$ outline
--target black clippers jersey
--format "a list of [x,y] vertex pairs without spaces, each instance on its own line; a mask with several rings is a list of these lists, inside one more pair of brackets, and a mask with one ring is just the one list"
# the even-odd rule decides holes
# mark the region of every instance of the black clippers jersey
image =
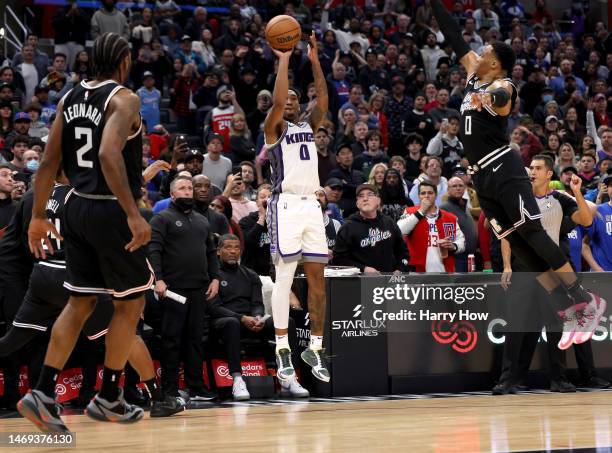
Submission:
[[[70,186],[56,184],[53,189],[46,206],[46,214],[51,223],[53,223],[59,234],[62,235],[62,224],[65,204],[70,195],[72,194],[73,190]],[[64,251],[64,246],[63,241],[50,235],[49,237],[54,251],[54,255],[47,255],[46,260],[47,261],[52,263],[65,264]],[[46,245],[44,245],[45,250],[47,250]]]
[[[84,81],[74,87],[64,98],[63,109],[62,156],[65,171],[71,184],[77,192],[93,195],[112,195],[103,174],[99,159],[99,150],[105,125],[105,111],[113,95],[125,88],[110,79],[95,86],[90,85]],[[141,129],[129,137],[122,152],[130,189],[135,199],[140,198],[141,194],[142,172],[142,146]]]
[[[500,116],[492,109],[484,108],[479,112],[472,104],[472,94],[483,92],[494,82],[480,84],[477,76],[473,75],[467,82],[466,93],[460,109],[461,113],[461,119],[460,134],[466,156],[470,164],[474,165],[485,156],[491,152],[501,147],[508,145],[509,141],[506,134],[508,120],[507,116]],[[517,97],[517,91],[513,84],[513,90],[511,99],[513,108]],[[504,80],[511,82],[510,78]]]

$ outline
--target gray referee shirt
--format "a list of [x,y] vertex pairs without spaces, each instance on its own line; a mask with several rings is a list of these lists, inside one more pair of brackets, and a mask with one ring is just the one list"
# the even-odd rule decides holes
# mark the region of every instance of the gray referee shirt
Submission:
[[543,227],[551,239],[559,246],[560,230],[564,216],[571,217],[578,208],[577,204],[573,198],[563,192],[553,191],[545,196],[536,198],[542,216],[541,221]]

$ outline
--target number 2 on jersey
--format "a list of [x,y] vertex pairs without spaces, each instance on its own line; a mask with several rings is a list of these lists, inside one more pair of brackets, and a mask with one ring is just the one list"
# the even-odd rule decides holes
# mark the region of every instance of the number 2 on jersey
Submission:
[[308,147],[306,144],[302,144],[300,147],[300,159],[303,160],[310,160],[310,157]]
[[75,127],[75,139],[80,140],[84,135],[86,139],[86,143],[76,151],[77,161],[78,167],[93,168],[93,161],[84,159],[84,155],[90,150],[92,149],[92,130],[89,128]]
[[467,115],[465,118],[465,132],[464,130],[465,135],[471,135],[472,131],[472,119],[471,115]]

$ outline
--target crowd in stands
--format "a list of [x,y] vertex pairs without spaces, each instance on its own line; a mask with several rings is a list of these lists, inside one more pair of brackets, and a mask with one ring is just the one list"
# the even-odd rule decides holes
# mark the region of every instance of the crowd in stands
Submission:
[[[307,34],[314,29],[329,94],[330,115],[315,132],[321,190],[318,194],[326,221],[330,257],[333,264],[358,267],[362,272],[467,272],[469,255],[476,255],[478,269],[502,270],[500,247],[480,209],[459,133],[459,111],[468,77],[434,18],[428,0],[399,1],[245,0],[209,2],[215,12],[177,0],[157,0],[153,7],[117,9],[116,0],[103,0],[99,11],[83,9],[72,0],[54,15],[55,52],[44,53],[38,46],[38,35],[31,32],[20,50],[0,64],[0,213],[0,228],[5,228],[15,203],[30,186],[44,152],[45,140],[54,122],[57,104],[74,85],[93,76],[86,42],[106,32],[119,33],[132,43],[132,68],[127,85],[140,97],[143,122],[143,171],[152,165],[158,171],[143,188],[140,206],[153,219],[171,205],[171,183],[177,176],[193,182],[194,209],[207,218],[215,235],[233,234],[241,243],[242,263],[263,277],[271,274],[265,203],[270,194],[270,167],[263,135],[263,122],[270,107],[278,64],[265,39],[265,25],[270,18],[283,13],[297,18]],[[579,270],[612,271],[612,37],[604,23],[588,21],[581,2],[554,18],[544,0],[536,0],[536,8],[529,12],[516,0],[482,0],[469,10],[462,1],[445,1],[463,30],[463,36],[475,53],[498,39],[511,45],[518,59],[509,76],[520,94],[508,121],[507,138],[528,168],[533,156],[546,153],[556,162],[552,189],[571,192],[569,181],[573,173],[582,178],[585,197],[599,207],[591,228],[581,228],[579,247],[585,242],[584,258],[573,261]],[[301,119],[307,118],[316,101],[313,78],[304,40],[295,47],[290,60],[289,83],[301,93]]]

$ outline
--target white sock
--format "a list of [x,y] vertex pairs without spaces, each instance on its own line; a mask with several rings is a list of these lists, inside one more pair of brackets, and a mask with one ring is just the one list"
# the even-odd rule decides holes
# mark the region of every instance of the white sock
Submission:
[[310,349],[314,350],[318,350],[322,349],[323,337],[324,336],[321,336],[311,335],[310,340],[310,346],[309,344]]
[[280,349],[288,349],[290,350],[288,339],[288,334],[284,334],[286,335],[276,335],[276,349],[277,353]]

